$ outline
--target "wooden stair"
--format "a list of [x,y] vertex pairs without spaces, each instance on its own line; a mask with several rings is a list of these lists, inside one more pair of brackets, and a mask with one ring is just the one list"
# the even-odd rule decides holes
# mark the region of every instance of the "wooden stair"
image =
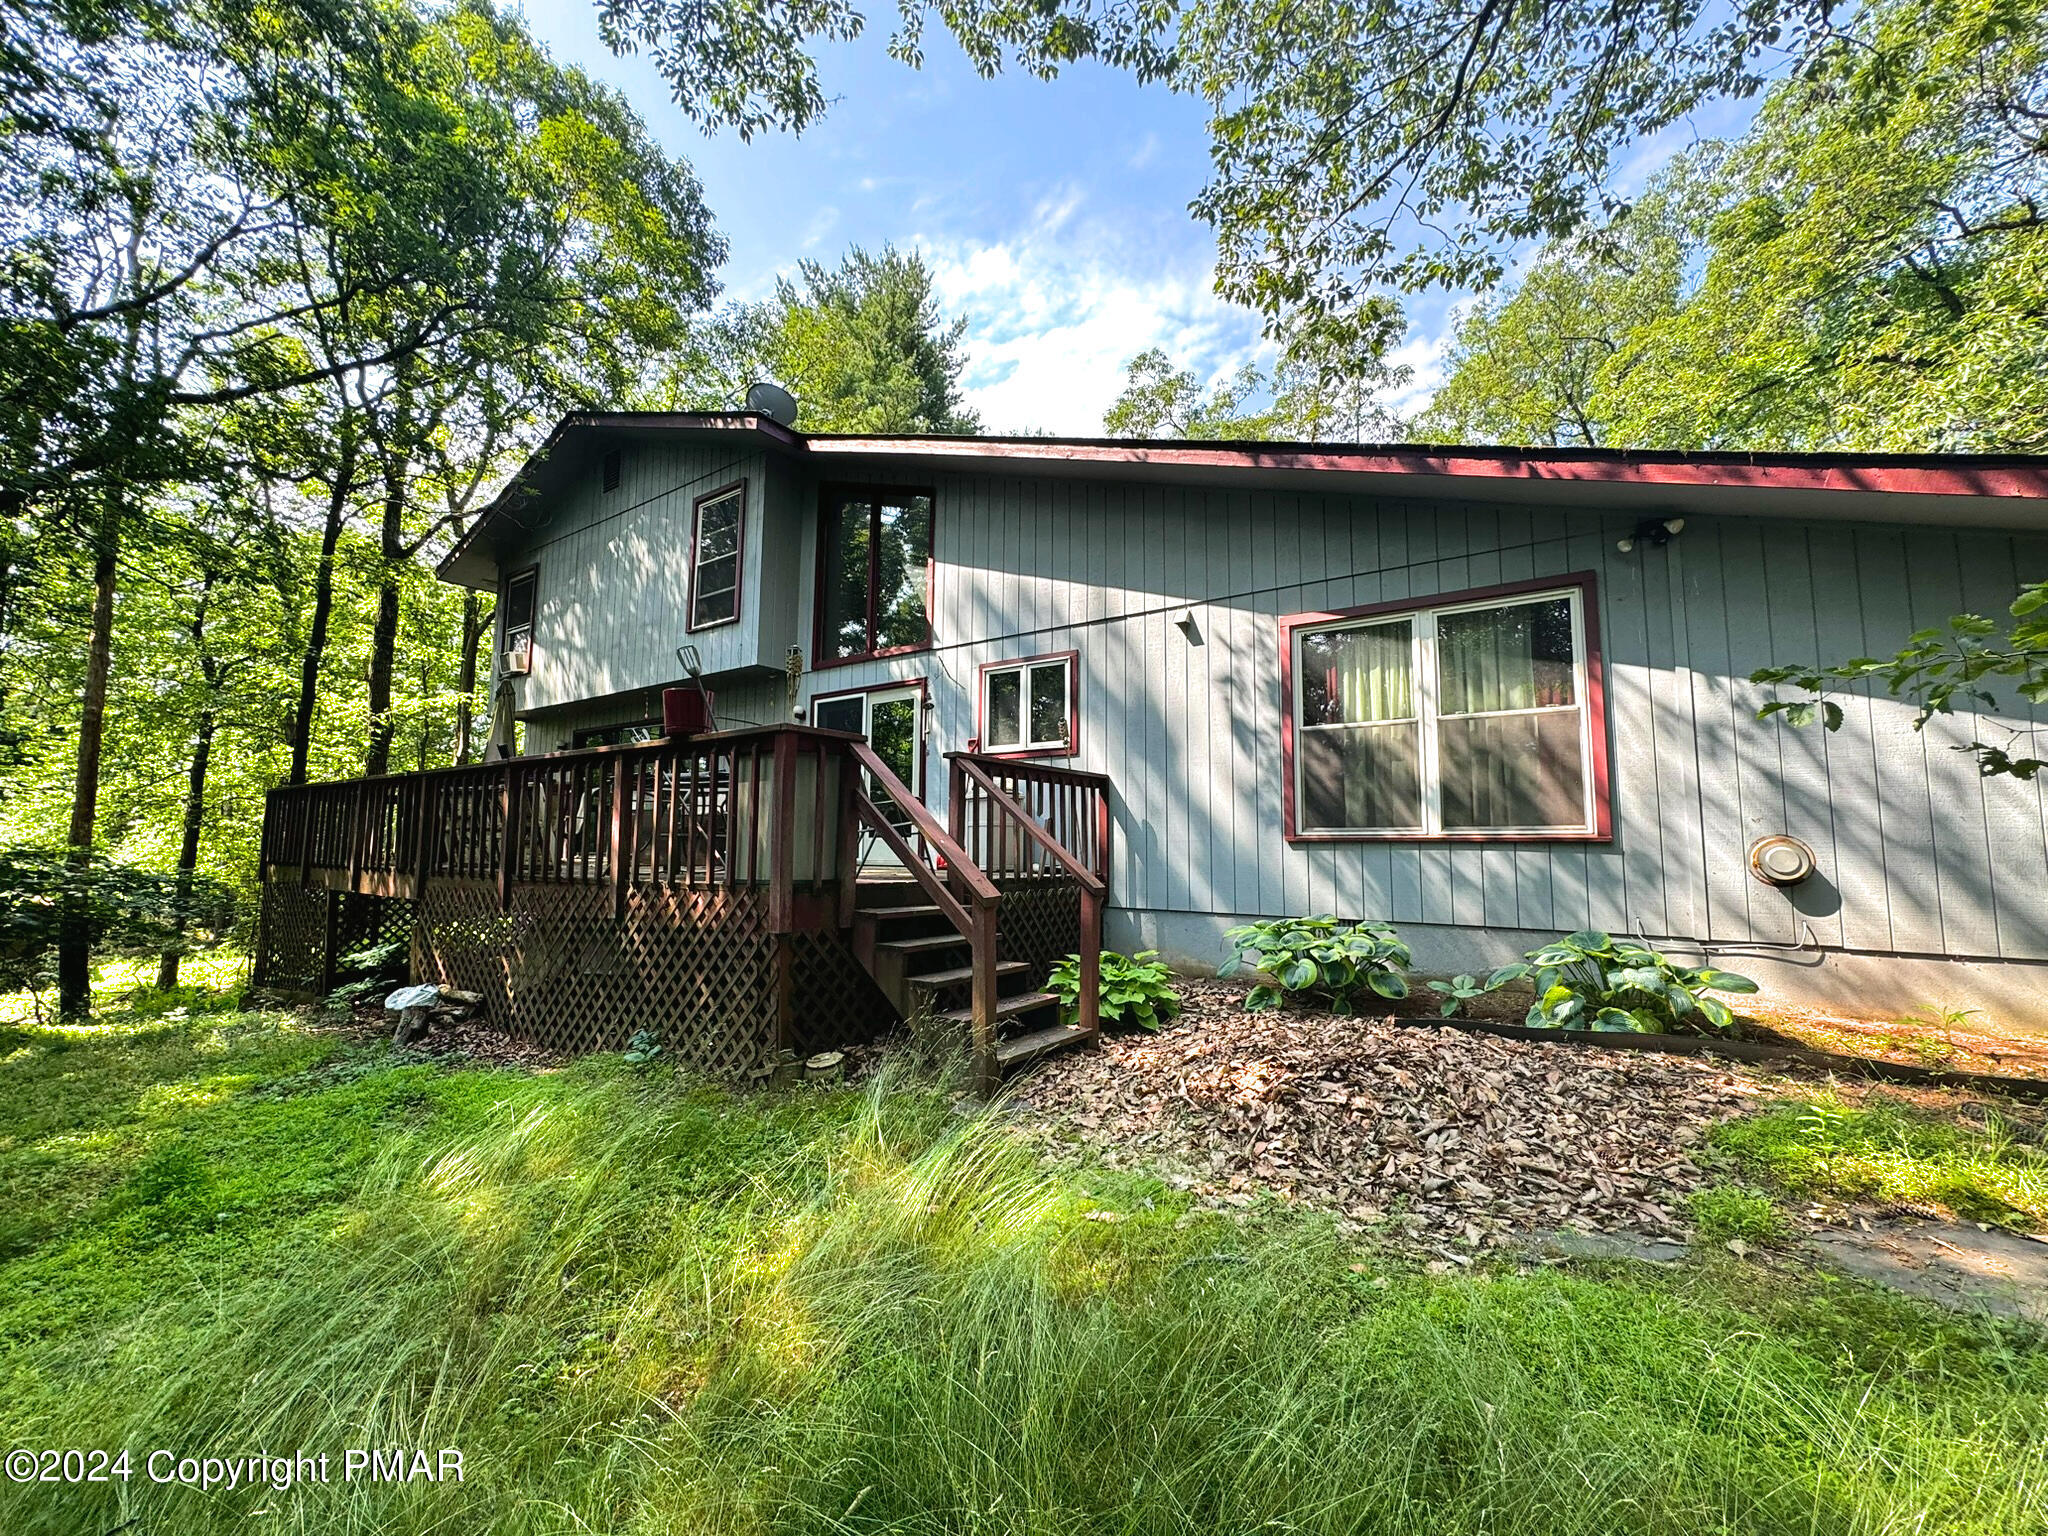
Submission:
[[[980,1089],[991,1092],[1005,1073],[1098,1037],[1097,981],[1108,862],[1108,781],[1100,775],[951,754],[950,826],[942,826],[865,743],[855,741],[848,750],[863,775],[849,787],[853,818],[842,831],[842,920],[854,954],[902,1017],[959,1029],[968,1040]],[[1061,1021],[1057,996],[1038,988],[1032,963],[999,959],[1003,898],[1001,880],[1072,882],[1080,900],[1075,952],[1081,956],[1082,993],[1076,1023]],[[863,875],[856,846],[863,837],[894,856],[894,866]],[[886,815],[864,785],[872,785],[894,814]],[[963,809],[974,805],[971,831]]]
[[[974,1020],[971,995],[974,972],[971,941],[956,930],[936,905],[888,902],[886,898],[900,880],[860,885],[852,945],[883,992],[906,1020],[924,1017],[971,1031]],[[1043,1056],[1047,1050],[1092,1039],[1092,1033],[1058,1023],[1058,998],[1039,990],[1016,990],[1032,968],[1022,960],[998,961],[993,967],[999,988],[995,1004],[998,1064],[1007,1070]],[[1013,1035],[1040,1043],[1025,1051],[1013,1050]]]

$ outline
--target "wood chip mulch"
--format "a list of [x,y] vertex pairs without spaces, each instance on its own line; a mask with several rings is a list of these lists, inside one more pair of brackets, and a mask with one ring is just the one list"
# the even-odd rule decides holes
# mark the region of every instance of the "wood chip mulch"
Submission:
[[1529,1042],[1308,1012],[1245,1014],[1238,988],[1198,982],[1184,984],[1182,1016],[1160,1034],[1109,1034],[1099,1048],[1057,1056],[1019,1088],[1020,1105],[1044,1130],[1113,1166],[1146,1166],[1210,1203],[1247,1207],[1263,1191],[1336,1213],[1347,1230],[1373,1229],[1435,1249],[1458,1261],[1532,1231],[1564,1229],[1679,1234],[1684,1197],[1710,1180],[1689,1154],[1707,1129],[1769,1091],[1754,1075],[1710,1059]]

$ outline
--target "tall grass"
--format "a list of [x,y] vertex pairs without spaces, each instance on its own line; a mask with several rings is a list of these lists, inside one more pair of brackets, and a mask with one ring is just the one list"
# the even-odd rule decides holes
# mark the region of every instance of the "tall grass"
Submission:
[[2022,1531],[2048,1529],[2048,1362],[2031,1342],[1853,1291],[1732,1297],[1711,1275],[1669,1281],[1576,1278],[1550,1271],[1438,1280],[1368,1261],[1308,1220],[1233,1222],[1189,1212],[1162,1189],[1050,1178],[995,1117],[952,1115],[942,1096],[896,1082],[865,1093],[749,1100],[643,1082],[598,1062],[540,1080],[489,1074],[490,1102],[455,1126],[396,1101],[348,1198],[268,1235],[259,1254],[163,1249],[159,1299],[105,1322],[28,1340],[0,1356],[0,1418],[8,1445],[116,1445],[204,1454],[459,1446],[467,1475],[461,1485],[320,1485],[210,1493],[148,1485],[0,1490],[0,1530],[316,1532],[1379,1532]]

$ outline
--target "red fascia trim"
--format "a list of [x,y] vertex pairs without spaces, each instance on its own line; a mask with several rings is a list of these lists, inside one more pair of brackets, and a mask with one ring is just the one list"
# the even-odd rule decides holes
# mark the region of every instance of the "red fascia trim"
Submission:
[[[984,662],[978,667],[974,709],[974,733],[968,749],[984,756],[1004,759],[1069,758],[1079,755],[1080,712],[1079,707],[1080,652],[1076,649],[1024,657]],[[981,745],[983,734],[983,706],[986,694],[986,674],[992,670],[1027,668],[1032,664],[1060,660],[1067,661],[1069,684],[1069,742],[1065,748],[1043,748],[1003,751],[997,750],[983,751]]]
[[[697,497],[693,502],[691,534],[686,585],[686,633],[695,633],[738,622],[742,614],[746,546],[747,480],[743,478]],[[699,532],[702,506],[736,491],[741,495],[735,553],[735,581],[731,615],[699,625],[695,622]]]
[[1893,462],[1819,456],[1587,455],[1527,449],[1386,447],[1347,451],[1309,445],[1140,443],[952,438],[813,438],[805,443],[811,454],[915,454],[934,457],[1282,470],[1460,478],[1632,483],[1753,489],[1843,491],[1986,497],[2048,498],[2048,459],[2031,462],[1940,463],[1938,455]]
[[926,795],[927,777],[925,760],[929,753],[925,722],[930,713],[930,687],[928,678],[921,676],[903,679],[888,679],[863,685],[812,693],[808,703],[806,724],[814,727],[816,706],[819,702],[836,700],[886,691],[898,691],[914,687],[919,693],[917,783],[911,787],[922,803]]
[[[1609,842],[1613,839],[1610,751],[1595,572],[1588,570],[1557,576],[1394,600],[1327,611],[1283,615],[1278,622],[1280,663],[1283,832],[1288,843],[1416,842],[1421,843],[1512,843]],[[1300,628],[1389,614],[1407,613],[1566,588],[1580,588],[1586,647],[1586,706],[1591,713],[1590,750],[1596,824],[1591,832],[1501,833],[1483,831],[1354,833],[1299,830],[1297,826],[1293,668],[1294,632]]]
[[[817,672],[868,661],[931,651],[936,643],[931,619],[935,611],[936,545],[939,502],[934,488],[914,485],[898,486],[826,482],[820,485],[817,550],[813,611],[812,671]],[[889,493],[925,497],[930,505],[930,523],[926,561],[925,603],[927,618],[926,638],[921,642],[832,658],[825,658],[824,595],[829,567],[825,522],[832,497],[867,496],[871,507]],[[872,636],[874,624],[876,542],[870,533],[867,628]]]

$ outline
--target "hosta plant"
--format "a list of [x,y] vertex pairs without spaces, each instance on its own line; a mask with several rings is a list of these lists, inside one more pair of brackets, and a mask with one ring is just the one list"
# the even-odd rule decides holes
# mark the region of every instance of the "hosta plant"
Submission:
[[1709,992],[1754,993],[1759,989],[1752,979],[1708,966],[1686,967],[1643,945],[1591,930],[1577,932],[1527,953],[1526,963],[1502,967],[1489,978],[1488,989],[1527,977],[1536,994],[1526,1022],[1533,1027],[1657,1033],[1726,1031],[1735,1023],[1732,1012]]
[[1409,991],[1403,973],[1410,962],[1410,951],[1391,924],[1371,921],[1348,923],[1329,915],[1264,921],[1235,927],[1224,934],[1234,951],[1218,970],[1220,978],[1250,971],[1270,979],[1252,987],[1244,1003],[1249,1012],[1277,1008],[1290,997],[1324,999],[1335,1014],[1355,1012],[1354,998],[1363,990],[1391,1000],[1405,997]]
[[[1172,972],[1156,958],[1158,951],[1145,951],[1129,956],[1107,950],[1100,953],[1100,1016],[1105,1023],[1132,1023],[1154,1032],[1178,1013],[1181,998],[1172,985]],[[1079,1020],[1080,956],[1071,954],[1053,966],[1046,988],[1059,999],[1061,1020],[1071,1025]]]
[[1500,968],[1482,980],[1469,973],[1461,973],[1447,980],[1431,980],[1426,983],[1428,989],[1440,994],[1443,999],[1440,1011],[1443,1017],[1453,1017],[1461,1011],[1465,1003],[1489,993],[1507,982],[1526,974],[1527,967],[1518,964]]

